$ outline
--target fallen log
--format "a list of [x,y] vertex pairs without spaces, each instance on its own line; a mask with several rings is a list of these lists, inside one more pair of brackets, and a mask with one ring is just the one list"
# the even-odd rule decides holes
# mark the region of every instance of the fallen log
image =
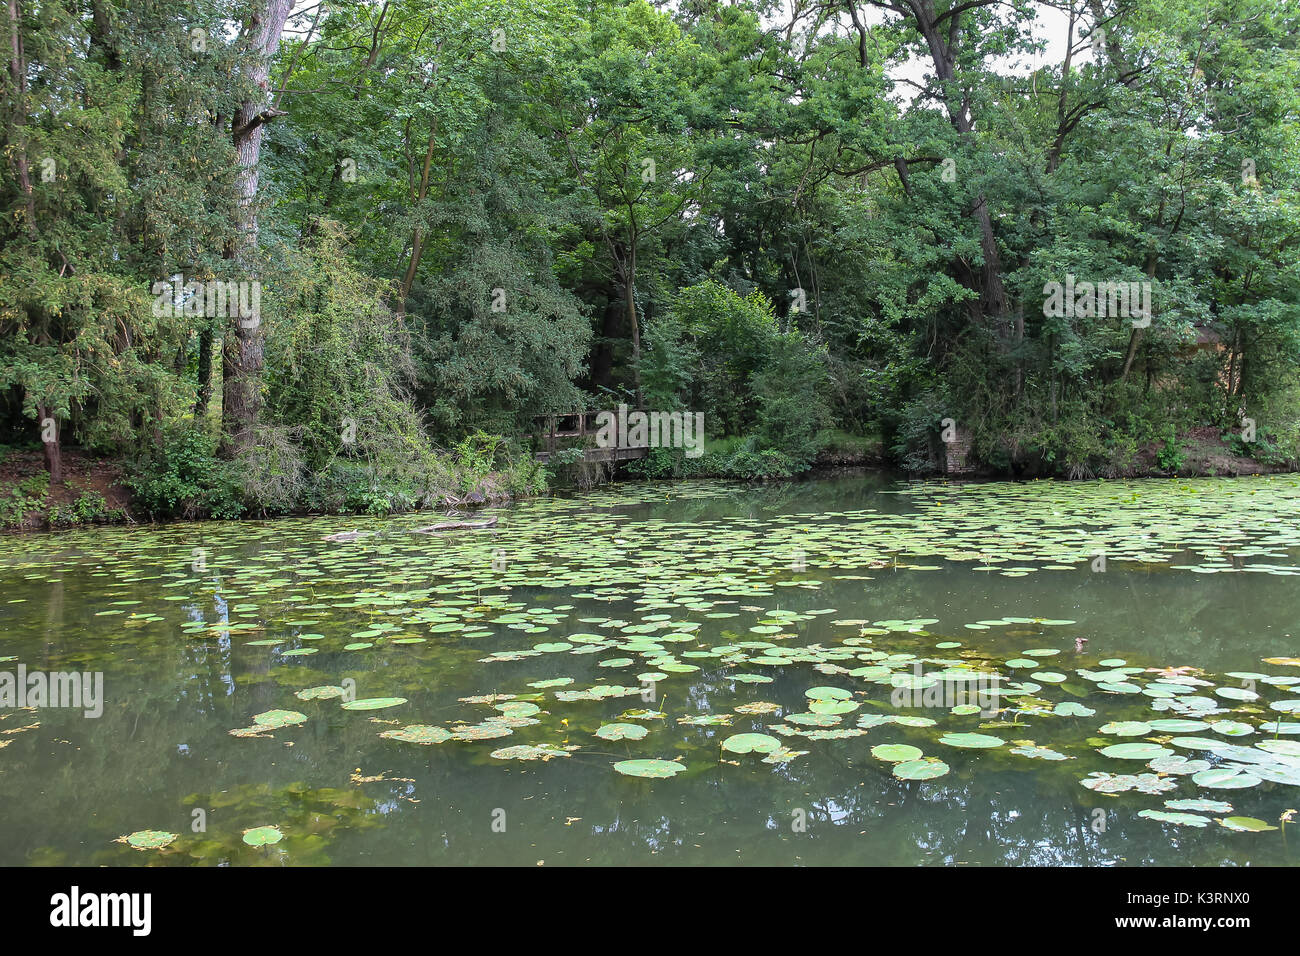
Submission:
[[323,540],[329,542],[353,542],[369,532],[353,531],[350,532],[341,532],[325,536]]
[[494,527],[498,520],[496,516],[482,521],[462,521],[446,522],[414,529],[412,533],[421,533],[425,534],[458,530],[480,530]]

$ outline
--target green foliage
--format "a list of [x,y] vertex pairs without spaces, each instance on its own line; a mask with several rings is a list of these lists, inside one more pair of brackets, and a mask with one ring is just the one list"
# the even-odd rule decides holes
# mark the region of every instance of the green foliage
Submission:
[[669,320],[676,334],[688,336],[691,349],[679,345],[675,353],[686,359],[696,359],[691,377],[693,394],[688,407],[704,412],[711,433],[722,435],[738,434],[754,425],[754,406],[751,400],[751,377],[765,362],[778,334],[772,305],[760,292],[754,292],[745,297],[714,281],[709,281],[682,289],[675,298]]
[[0,527],[9,528],[24,527],[29,515],[38,514],[44,511],[49,490],[49,477],[47,473],[42,472],[15,483],[4,497],[0,497]]
[[[1300,137],[1296,0],[1226,0],[1082,4],[1075,37],[1104,25],[1106,44],[1094,56],[1046,63],[1028,79],[1001,72],[1042,39],[1033,4],[880,4],[867,41],[845,5],[783,12],[755,0],[660,7],[642,0],[421,1],[305,7],[291,18],[265,90],[258,87],[245,3],[74,4],[20,2],[0,124],[7,173],[0,186],[0,441],[31,442],[50,418],[63,441],[132,461],[148,513],[271,514],[307,508],[390,513],[480,492],[539,490],[544,473],[509,445],[541,414],[573,413],[603,394],[664,411],[703,411],[709,437],[745,443],[695,459],[655,453],[644,473],[773,476],[809,468],[832,430],[879,435],[894,461],[917,472],[937,466],[940,422],[954,419],[978,466],[1002,473],[1106,476],[1201,467],[1195,435],[1258,421],[1259,442],[1229,440],[1231,450],[1274,468],[1300,459],[1300,275],[1293,250],[1300,211]],[[199,311],[190,292],[160,310],[156,284],[180,273],[185,282],[260,280],[265,293],[259,330]],[[1050,285],[1066,280],[1150,284],[1150,323],[1092,308],[1045,308]],[[232,119],[246,103],[263,111],[257,177],[242,169]],[[229,434],[210,436],[218,411],[206,388],[253,396],[248,413],[226,402]],[[931,59],[914,96],[900,96],[899,70],[916,55]],[[203,450],[169,448],[193,431]]]
[[1162,470],[1176,473],[1182,469],[1186,462],[1186,456],[1184,448],[1171,424],[1166,430],[1162,446],[1156,456],[1156,465]]
[[712,478],[754,480],[787,479],[807,469],[809,464],[793,459],[779,450],[762,447],[758,436],[736,436],[731,439],[721,442],[698,457],[687,457],[680,449],[651,448],[646,458],[630,461],[627,469],[632,473],[648,479]]
[[800,470],[808,468],[827,441],[832,418],[827,398],[829,383],[822,349],[810,349],[799,332],[794,331],[774,337],[766,361],[751,377],[751,387],[756,403],[758,433],[767,449],[777,451],[800,466]]
[[213,440],[196,430],[183,428],[165,435],[163,441],[136,465],[126,482],[134,494],[136,505],[152,518],[201,518],[236,518],[244,512],[241,477],[233,466],[217,457]]

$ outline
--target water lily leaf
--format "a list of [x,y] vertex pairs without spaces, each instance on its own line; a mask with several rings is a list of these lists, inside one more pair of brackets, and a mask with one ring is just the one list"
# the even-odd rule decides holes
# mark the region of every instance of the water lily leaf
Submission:
[[494,705],[494,709],[507,716],[514,717],[527,717],[539,713],[541,709],[537,704],[528,701],[512,700]]
[[1174,810],[1221,813],[1228,813],[1232,811],[1232,805],[1226,802],[1199,798],[1197,799],[1189,799],[1167,800],[1165,806]]
[[1213,789],[1242,789],[1256,786],[1262,782],[1259,776],[1234,768],[1217,767],[1201,771],[1193,775],[1191,779],[1197,785]]
[[961,748],[983,749],[999,747],[1006,742],[998,737],[976,733],[947,733],[940,737],[939,741],[950,746]]
[[272,710],[255,715],[253,719],[256,725],[271,728],[276,728],[300,724],[308,720],[307,715],[298,712],[285,710]]
[[648,733],[648,728],[637,724],[623,723],[612,723],[603,725],[595,731],[595,736],[607,740],[616,740],[625,739],[636,740],[644,738]]
[[1282,740],[1267,740],[1255,744],[1256,747],[1269,753],[1280,754],[1288,756],[1300,757],[1300,741]]
[[923,754],[921,750],[914,746],[902,744],[885,744],[872,747],[871,754],[877,759],[888,762],[900,762],[919,761]]
[[1131,743],[1129,744],[1118,744],[1101,748],[1099,752],[1104,756],[1118,759],[1149,760],[1173,753],[1160,745],[1149,743]]
[[931,757],[907,760],[896,763],[893,769],[894,776],[903,780],[927,780],[936,778],[947,774],[950,769],[949,765],[937,758]]
[[920,716],[901,715],[895,717],[892,722],[900,726],[915,727],[928,727],[933,726],[937,723],[934,719]]
[[790,722],[806,726],[823,727],[831,727],[839,723],[841,719],[838,715],[809,713],[788,714],[785,719]]
[[1137,816],[1161,822],[1184,826],[1190,826],[1200,828],[1207,826],[1210,822],[1210,818],[1191,813],[1172,812],[1157,810],[1147,809],[1139,812]]
[[1032,758],[1056,761],[1071,759],[1066,755],[1052,749],[1035,745],[1022,745],[1011,749],[1012,753]]
[[814,701],[820,700],[831,701],[842,701],[852,699],[852,694],[850,691],[834,687],[818,686],[805,691],[805,696]]
[[494,759],[531,761],[540,760],[544,762],[557,757],[570,757],[570,750],[563,747],[542,744],[544,745],[516,745],[498,749],[491,752],[489,756]]
[[242,839],[244,843],[251,846],[265,846],[275,844],[281,841],[283,834],[277,827],[268,825],[243,831]]
[[1058,716],[1087,717],[1093,716],[1097,713],[1095,710],[1077,702],[1068,701],[1057,704],[1052,712]]
[[1215,721],[1210,723],[1210,728],[1216,732],[1228,736],[1246,736],[1254,733],[1255,729],[1252,725],[1236,721]]
[[1226,829],[1242,832],[1258,832],[1276,830],[1278,828],[1256,818],[1243,816],[1234,816],[1217,820]]
[[363,711],[382,709],[398,706],[407,702],[407,698],[395,697],[386,697],[382,698],[369,698],[350,701],[342,704],[342,708],[346,710]]
[[836,715],[845,714],[857,710],[859,706],[858,702],[850,701],[814,700],[809,706],[809,712],[814,713]]
[[383,731],[379,736],[383,738],[427,745],[436,744],[444,742],[452,737],[452,733],[445,728],[433,725],[409,725],[398,730]]
[[782,745],[778,739],[769,735],[756,733],[743,733],[728,737],[721,744],[723,750],[737,754],[754,753],[772,753]]
[[346,692],[343,687],[332,685],[323,685],[296,691],[295,696],[302,700],[318,700],[331,699],[343,696]]
[[507,726],[498,722],[485,722],[480,724],[457,727],[452,732],[452,738],[459,741],[473,741],[497,738],[510,735],[513,731]]
[[1189,775],[1197,773],[1210,767],[1209,761],[1192,759],[1176,754],[1169,754],[1152,760],[1146,765],[1151,769],[1163,774],[1180,775]]
[[671,761],[656,759],[637,759],[620,761],[613,765],[615,771],[624,775],[649,778],[661,778],[670,777],[686,769],[681,764]]
[[1119,722],[1112,722],[1102,725],[1099,729],[1101,733],[1122,736],[1139,736],[1149,733],[1151,729],[1149,723],[1136,721],[1121,721]]
[[132,847],[140,850],[159,849],[169,845],[178,838],[178,834],[156,830],[141,830],[119,838],[118,842],[123,842]]
[[1188,719],[1178,719],[1156,719],[1148,722],[1150,729],[1160,733],[1188,734],[1207,729],[1210,725],[1203,721]]
[[1228,687],[1220,687],[1213,690],[1216,695],[1227,699],[1245,701],[1250,701],[1257,700],[1260,696],[1255,692],[1244,688]]

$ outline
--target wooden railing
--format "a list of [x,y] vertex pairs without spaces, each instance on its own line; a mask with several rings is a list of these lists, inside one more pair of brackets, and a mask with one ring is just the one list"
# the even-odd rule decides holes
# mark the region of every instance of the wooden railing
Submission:
[[[599,430],[596,420],[601,411],[614,413],[615,409],[593,409],[560,414],[555,413],[533,417],[533,422],[541,426],[524,437],[536,439],[541,447],[536,454],[537,460],[546,461],[556,453],[561,439],[579,438],[578,447],[584,448],[584,459],[589,461],[604,460],[623,460],[646,457],[649,448],[605,448],[587,447],[586,436]],[[646,410],[629,407],[628,412]]]

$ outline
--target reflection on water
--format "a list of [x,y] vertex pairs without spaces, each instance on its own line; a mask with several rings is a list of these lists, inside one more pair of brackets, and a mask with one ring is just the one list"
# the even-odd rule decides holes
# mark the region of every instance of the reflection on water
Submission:
[[[1187,829],[1137,816],[1169,799],[1212,798],[1272,825],[1300,800],[1300,787],[1272,780],[1237,789],[1208,788],[1176,774],[1169,792],[1101,794],[1079,785],[1089,773],[1152,774],[1143,761],[1106,758],[1099,748],[1154,740],[1183,755],[1226,766],[1245,759],[1168,743],[1172,733],[1101,733],[1107,723],[1191,717],[1169,700],[1207,698],[1203,726],[1194,736],[1248,748],[1272,738],[1260,725],[1300,719],[1271,705],[1299,697],[1300,668],[1262,660],[1296,657],[1300,594],[1293,577],[1300,489],[1292,479],[964,486],[912,485],[848,478],[759,488],[719,483],[627,486],[507,508],[493,531],[440,536],[410,533],[426,521],[323,518],[113,530],[0,540],[0,659],[0,670],[103,672],[106,702],[98,720],[71,709],[0,710],[0,864],[519,863],[1206,865],[1297,862],[1285,830],[1232,833],[1216,823]],[[891,704],[893,675],[910,675],[918,659],[928,672],[966,668],[1020,683],[995,717]],[[899,781],[871,747],[908,743],[951,767],[932,781]],[[423,745],[379,737],[410,724],[509,729],[509,735]],[[782,763],[720,752],[721,740],[745,731],[770,734],[801,755]],[[846,688],[857,706],[824,725],[789,720],[810,713],[810,687]],[[405,703],[369,711],[344,709],[340,699],[298,699],[297,690],[341,686],[349,698],[405,697]],[[621,776],[611,765],[630,758],[678,760],[686,769],[669,780]],[[229,734],[270,710],[301,711],[307,721],[242,738]],[[546,762],[493,759],[491,753],[521,743],[577,748]],[[141,829],[179,834],[165,850],[138,851],[114,841]],[[949,732],[991,733],[1007,742],[990,750],[964,749],[939,742]],[[619,720],[648,727],[643,739],[600,740],[597,728]],[[858,725],[863,715],[930,717],[934,726]],[[243,832],[273,824],[285,837],[272,847],[245,846]],[[537,702],[541,712],[513,717],[492,694]],[[1026,740],[1068,759],[1032,759],[1011,750]],[[1299,759],[1282,752],[1260,758],[1282,776]],[[1095,716],[1056,716],[1053,706],[1078,701]],[[362,530],[357,541],[324,542],[327,533]],[[738,705],[773,703],[773,713],[736,713]],[[1259,696],[1236,700],[1217,691],[1247,687]],[[730,725],[678,721],[730,714]],[[662,711],[663,717],[619,717],[635,709]],[[858,735],[817,740],[827,727]]]

